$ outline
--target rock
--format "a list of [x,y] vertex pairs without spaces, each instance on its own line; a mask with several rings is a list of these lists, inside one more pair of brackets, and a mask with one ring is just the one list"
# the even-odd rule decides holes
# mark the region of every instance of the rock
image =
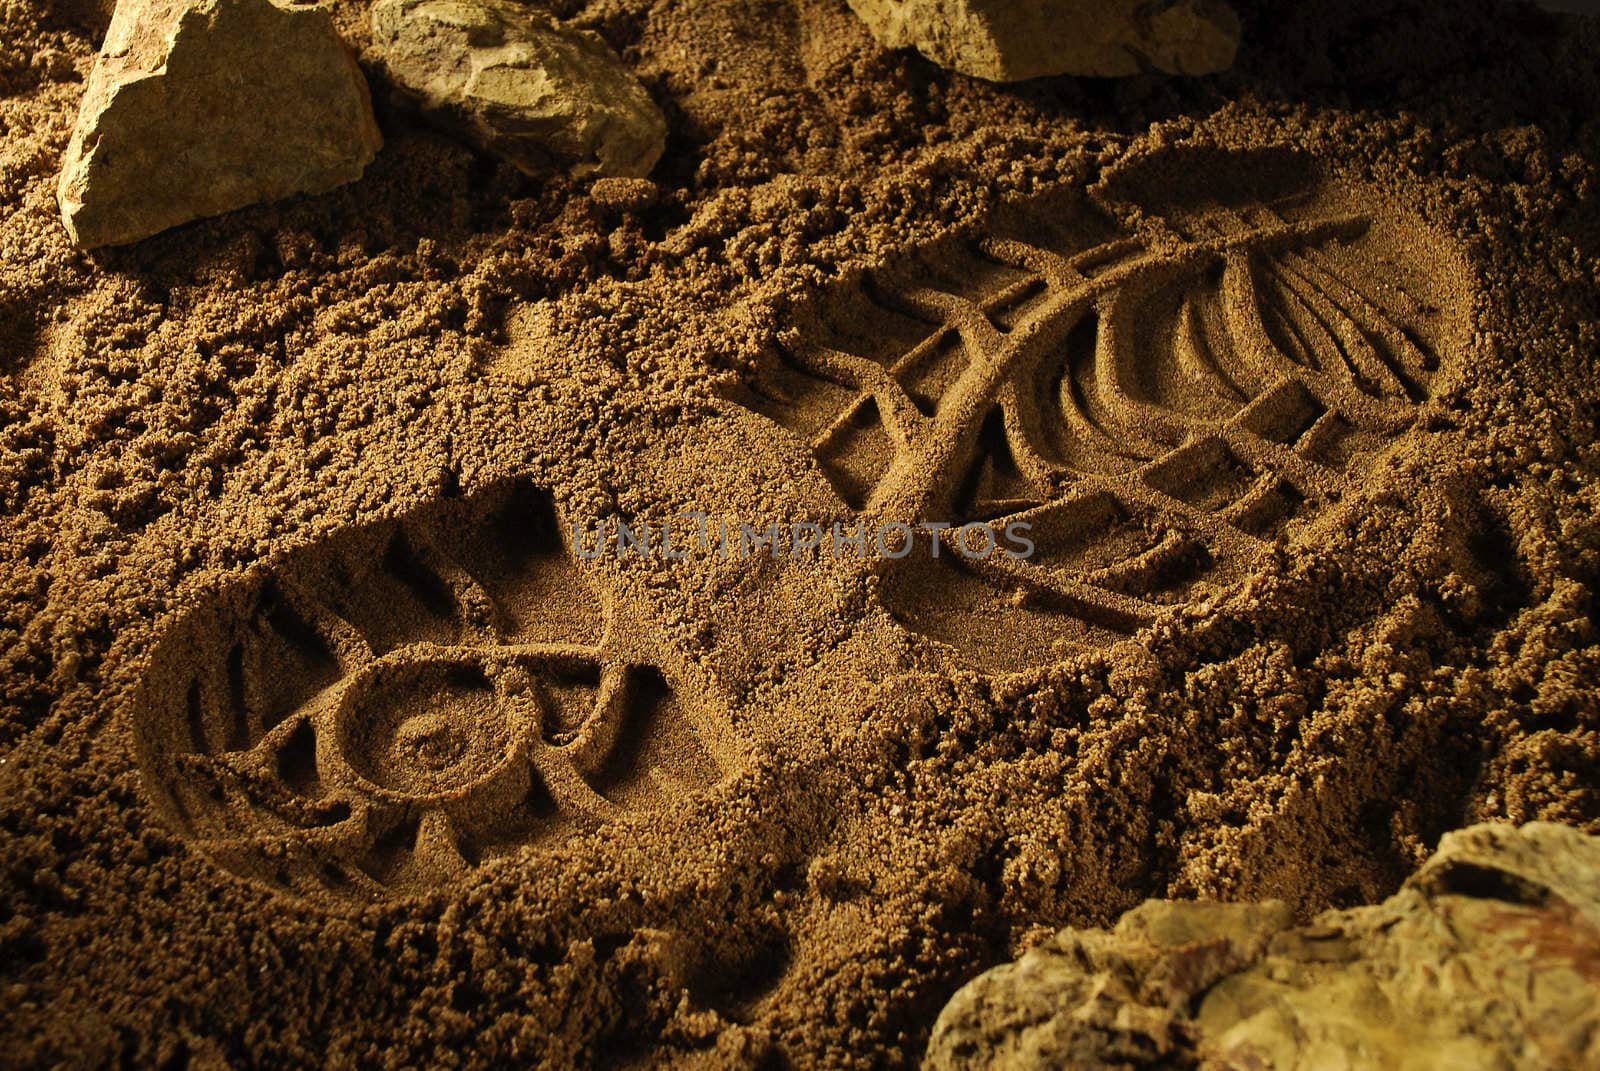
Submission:
[[1494,1068],[1509,1071],[1600,1067],[1600,840],[1564,826],[1537,822],[1523,827],[1479,826],[1444,837],[1437,852],[1397,894],[1377,906],[1327,912],[1307,926],[1293,926],[1284,905],[1148,902],[1123,917],[1114,930],[1066,930],[1016,961],[982,974],[953,997],[935,1024],[926,1065],[929,1069],[1159,1067],[1301,1071],[1348,1068]]
[[65,227],[77,245],[94,247],[131,242],[188,221],[294,195],[321,193],[359,178],[382,145],[365,80],[325,11],[260,0],[121,0],[88,81],[57,191]]
[[563,169],[573,175],[644,177],[664,151],[667,123],[647,92],[604,41],[591,33],[563,30],[550,16],[503,0],[380,0],[370,11],[374,43],[399,100],[417,108],[436,125],[536,176]]
[[1271,936],[1292,923],[1288,907],[1276,902],[1243,905],[1149,901],[1125,915],[1114,930],[1067,930],[1015,961],[982,974],[955,995],[936,1022],[927,1063],[928,1068],[1044,1068],[1160,1065],[1183,1047],[1181,1008],[1194,993],[1257,959]]
[[1173,74],[1194,75],[1213,73],[1232,66],[1239,42],[1240,24],[1233,10],[1220,0],[1182,0],[1158,5],[1136,0],[849,0],[849,4],[885,48],[913,47],[938,64],[968,75],[1002,83],[1049,75],[1126,76],[1152,69]]

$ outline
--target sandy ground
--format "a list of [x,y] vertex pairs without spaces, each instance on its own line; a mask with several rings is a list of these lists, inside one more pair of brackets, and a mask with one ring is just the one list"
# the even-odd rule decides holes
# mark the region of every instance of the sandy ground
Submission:
[[[672,125],[653,190],[529,179],[380,108],[388,146],[360,182],[329,195],[247,210],[94,256],[69,248],[54,206],[55,176],[104,15],[89,0],[0,0],[0,953],[2,1045],[15,1066],[914,1066],[942,1002],[965,980],[1067,925],[1103,925],[1147,896],[1287,899],[1301,917],[1390,894],[1445,832],[1474,821],[1549,819],[1600,832],[1596,323],[1597,31],[1527,7],[1350,2],[1323,13],[1252,4],[1237,70],[1218,78],[980,84],[878,48],[838,0],[562,0],[558,13],[603,34],[644,81]],[[571,526],[657,526],[689,511],[735,526],[1032,523],[1036,554],[969,559],[923,533],[905,558],[798,553],[585,556]],[[363,5],[338,2],[340,27],[364,50]]]

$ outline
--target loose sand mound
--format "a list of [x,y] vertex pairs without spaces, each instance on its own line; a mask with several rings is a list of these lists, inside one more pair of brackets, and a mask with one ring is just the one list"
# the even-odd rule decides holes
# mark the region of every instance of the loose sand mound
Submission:
[[[959,985],[1065,925],[1104,926],[1145,897],[1283,898],[1300,917],[1388,896],[1447,831],[1474,821],[1548,819],[1600,832],[1597,300],[1595,30],[1498,3],[1248,10],[1238,68],[1214,79],[978,83],[879,48],[842,2],[557,3],[558,13],[603,35],[663,105],[671,130],[653,192],[528,179],[392,114],[379,115],[389,145],[360,182],[325,196],[246,210],[91,257],[70,249],[56,213],[54,183],[104,14],[88,2],[0,0],[0,843],[4,1052],[19,1066],[451,1065],[913,1066]],[[589,552],[571,528],[653,530],[691,512],[734,527],[1032,523],[1036,555],[971,557],[925,533],[907,556]],[[336,20],[358,50],[368,47],[364,5],[340,0]]]

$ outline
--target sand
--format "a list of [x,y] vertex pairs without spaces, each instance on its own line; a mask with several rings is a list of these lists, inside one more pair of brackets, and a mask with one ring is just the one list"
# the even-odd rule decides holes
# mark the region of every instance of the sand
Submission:
[[[1598,34],[1581,22],[1495,4],[1244,8],[1247,45],[1227,76],[985,85],[876,48],[842,2],[561,2],[557,13],[602,34],[644,80],[672,128],[652,185],[530,179],[379,108],[388,146],[360,182],[325,196],[250,209],[99,255],[71,250],[54,207],[55,176],[105,14],[89,0],[0,0],[0,974],[0,1039],[15,1066],[915,1066],[942,1004],[966,980],[1070,925],[1102,927],[1147,896],[1286,899],[1298,916],[1384,899],[1448,831],[1476,821],[1546,819],[1600,832],[1596,323]],[[660,526],[691,510],[736,527],[1032,522],[1037,554],[970,560],[924,531],[905,559],[814,553],[587,556],[571,525]],[[340,29],[366,50],[363,5],[339,2]]]

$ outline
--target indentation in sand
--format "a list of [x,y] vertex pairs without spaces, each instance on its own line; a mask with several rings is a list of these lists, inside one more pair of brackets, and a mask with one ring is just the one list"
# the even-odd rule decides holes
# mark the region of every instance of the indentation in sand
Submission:
[[[839,496],[868,522],[1029,523],[1038,551],[1028,559],[919,553],[875,563],[886,608],[907,627],[950,644],[965,661],[987,670],[1023,668],[1112,642],[1143,625],[1168,605],[1192,601],[1246,576],[1280,534],[1303,539],[1331,505],[1350,499],[1379,453],[1406,434],[1433,390],[1465,309],[1465,269],[1425,226],[1372,191],[1326,179],[1298,155],[1270,152],[1185,156],[1180,152],[1129,167],[1101,184],[1097,199],[1061,190],[1000,210],[970,233],[902,255],[821,295],[799,311],[780,344],[739,390],[738,400],[801,436]],[[1139,228],[1117,226],[1107,206],[1144,213]]]
[[133,708],[134,729],[148,787],[172,822],[212,857],[241,875],[293,891],[364,898],[418,892],[453,880],[485,860],[635,811],[664,807],[721,780],[733,752],[722,712],[675,691],[661,668],[635,653],[638,615],[626,614],[580,574],[549,496],[516,482],[465,499],[436,504],[398,521],[350,531],[254,571],[195,610],[162,636]]

